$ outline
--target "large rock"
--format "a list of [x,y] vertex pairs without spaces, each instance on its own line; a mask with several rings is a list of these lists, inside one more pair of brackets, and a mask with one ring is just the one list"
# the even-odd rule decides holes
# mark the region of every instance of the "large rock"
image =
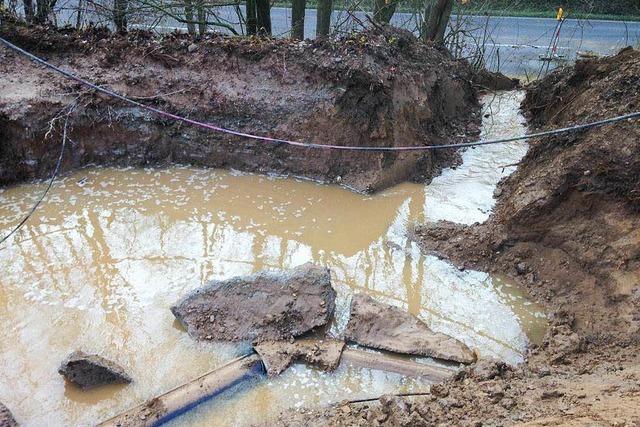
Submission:
[[345,344],[344,341],[332,339],[300,339],[293,342],[287,341],[266,341],[254,346],[255,351],[259,354],[266,368],[269,377],[277,376],[295,362],[300,361],[316,366],[326,371],[332,371],[336,369],[340,362],[341,355]]
[[345,335],[347,339],[361,345],[400,353],[427,356],[464,363],[473,363],[477,357],[464,343],[444,334],[434,332],[423,322],[416,317],[398,308],[377,302],[369,296],[362,294],[358,294],[353,297],[351,304],[351,312]]
[[213,281],[207,286],[193,292],[171,309],[176,318],[183,324],[191,336],[199,340],[229,341],[233,342],[244,341],[286,340],[303,334],[328,322],[333,312],[335,304],[335,292],[331,285],[329,269],[311,264],[306,264],[288,271],[263,271],[250,276],[238,277],[223,281]]
[[18,427],[18,423],[17,423],[9,409],[0,402],[0,427]]
[[66,360],[62,363],[58,371],[62,375],[68,380],[84,390],[109,384],[122,383],[130,383],[132,380],[126,373],[123,368],[115,363],[97,355],[90,355],[80,351],[75,351],[68,356]]

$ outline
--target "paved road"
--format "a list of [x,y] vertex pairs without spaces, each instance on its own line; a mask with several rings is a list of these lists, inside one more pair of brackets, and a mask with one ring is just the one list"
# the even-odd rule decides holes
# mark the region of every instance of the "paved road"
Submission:
[[[509,75],[521,77],[537,75],[543,63],[539,59],[545,55],[557,23],[554,19],[542,18],[496,17],[467,17],[469,27],[476,29],[470,33],[480,39],[486,27],[488,38],[485,60],[489,69],[501,71]],[[594,20],[584,21],[568,19],[564,24],[560,37],[558,54],[563,56],[568,60],[575,60],[577,51],[593,51],[601,55],[613,54],[623,47],[630,45],[640,46],[640,22],[623,22]],[[273,35],[286,36],[290,30],[291,12],[289,8],[272,8],[272,23]],[[391,21],[394,25],[414,31],[416,27],[415,17],[407,13],[396,13]],[[310,38],[315,37],[316,9],[306,9],[305,37]],[[332,19],[333,23],[342,23],[341,28],[345,30],[360,28],[358,24],[349,19],[343,11],[335,11]],[[164,19],[154,27],[160,31],[168,31],[178,28],[183,30],[185,26],[171,19]],[[220,16],[234,23],[238,21],[233,7],[220,8]],[[60,13],[60,23],[74,19],[67,14]],[[366,22],[364,13],[355,14],[361,21]],[[67,0],[67,7],[73,4],[78,0]],[[472,39],[467,37],[467,44],[473,44]],[[558,64],[553,62],[551,68]]]

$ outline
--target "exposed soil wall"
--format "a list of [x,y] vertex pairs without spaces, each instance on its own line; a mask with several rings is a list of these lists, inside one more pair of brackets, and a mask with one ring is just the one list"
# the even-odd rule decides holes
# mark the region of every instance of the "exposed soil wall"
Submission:
[[[533,141],[517,171],[498,186],[496,210],[487,223],[468,227],[444,222],[418,227],[414,236],[424,250],[450,259],[460,266],[512,275],[529,294],[547,308],[552,322],[542,346],[532,348],[525,364],[515,369],[483,360],[456,379],[434,388],[428,396],[409,398],[384,398],[377,402],[341,405],[320,412],[284,414],[279,421],[286,425],[514,425],[640,425],[640,266],[640,124],[635,120],[578,133]],[[552,128],[637,111],[640,91],[640,52],[628,48],[615,57],[578,62],[575,67],[558,71],[530,87],[523,105],[534,128]]]
[[[553,311],[566,313],[572,320],[573,327],[590,340],[619,343],[637,339],[640,324],[637,289],[640,281],[640,127],[637,121],[628,121],[583,132],[532,141],[530,149],[515,173],[502,182],[497,189],[498,202],[491,220],[479,227],[459,227],[448,223],[422,227],[417,231],[425,249],[443,253],[457,261],[503,271],[524,279],[523,284],[535,297],[548,305]],[[578,62],[575,67],[556,72],[529,88],[523,107],[529,115],[534,128],[555,128],[637,111],[640,91],[640,52],[630,49],[610,58]]]
[[[453,61],[446,52],[421,43],[406,31],[388,29],[354,35],[341,40],[298,41],[208,36],[196,43],[186,35],[170,34],[161,38],[140,31],[121,36],[95,29],[82,32],[21,27],[5,19],[0,30],[2,37],[96,83],[110,87],[137,100],[194,119],[248,133],[325,144],[368,146],[416,146],[457,142],[477,136],[478,106],[467,63]],[[409,153],[371,153],[305,149],[253,141],[171,122],[90,91],[43,68],[4,48],[0,50],[0,185],[48,175],[56,158],[61,121],[45,141],[50,122],[63,107],[77,105],[71,120],[70,146],[64,164],[65,171],[88,163],[139,166],[175,163],[296,175],[326,181],[338,181],[362,191],[374,191],[407,179],[427,180],[458,158],[452,151]]]

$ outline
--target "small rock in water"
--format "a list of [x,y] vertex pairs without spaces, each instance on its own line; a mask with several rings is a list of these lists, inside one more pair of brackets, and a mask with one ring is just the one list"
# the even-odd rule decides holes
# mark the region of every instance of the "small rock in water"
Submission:
[[364,294],[353,295],[350,317],[345,334],[346,338],[361,345],[400,353],[426,356],[468,364],[476,361],[476,355],[463,343],[447,335],[432,331],[426,324],[416,317],[398,308],[381,303]]
[[317,327],[325,325],[331,317],[335,306],[335,292],[331,285],[329,269],[311,264],[306,264],[289,271],[263,271],[251,276],[238,277],[223,281],[213,281],[207,286],[191,293],[171,309],[176,318],[182,323],[192,337],[199,340],[208,339],[231,342],[244,341],[259,342],[267,340],[285,340],[299,336]]
[[98,355],[90,355],[80,351],[75,351],[68,356],[66,360],[62,363],[58,371],[62,375],[69,381],[84,390],[109,384],[120,383],[130,383],[132,380],[120,366]]
[[0,402],[0,427],[18,427],[18,424],[14,418],[12,414],[6,406]]

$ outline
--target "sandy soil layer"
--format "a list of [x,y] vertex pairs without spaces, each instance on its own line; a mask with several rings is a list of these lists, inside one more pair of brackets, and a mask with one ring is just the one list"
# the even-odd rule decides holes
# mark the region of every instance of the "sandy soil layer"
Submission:
[[[503,273],[514,277],[529,294],[547,308],[552,323],[542,346],[531,348],[526,364],[514,368],[490,361],[481,361],[454,380],[433,387],[430,395],[411,398],[384,397],[378,402],[340,405],[326,410],[281,415],[280,424],[289,425],[347,425],[617,425],[638,425],[640,421],[640,372],[638,366],[640,307],[640,126],[634,120],[583,132],[535,141],[516,172],[501,183],[496,192],[498,200],[493,216],[484,225],[462,226],[444,222],[417,227],[415,235],[424,251],[446,257],[459,266]],[[637,111],[640,88],[640,52],[628,49],[611,58],[578,62],[575,67],[559,71],[530,87],[523,106],[534,128],[552,128]]]
[[[23,27],[4,18],[0,30],[1,36],[88,80],[124,93],[133,99],[173,113],[242,132],[320,144],[391,147],[429,145],[457,142],[476,137],[480,116],[469,64],[452,60],[447,52],[422,43],[406,31],[387,29],[353,35],[339,40],[303,41],[233,38],[211,35],[196,42],[183,34],[156,36],[141,31],[117,36],[96,28],[84,32]],[[126,166],[160,165],[174,163],[296,175],[328,182],[340,182],[361,191],[376,191],[407,179],[426,181],[459,159],[454,151],[385,153],[314,150],[249,140],[231,135],[199,129],[158,117],[149,112],[94,93],[39,66],[3,47],[0,51],[0,135],[5,143],[0,148],[0,185],[49,175],[57,156],[63,119],[50,121],[75,104],[71,119],[70,146],[63,166],[66,170],[90,163]]]

